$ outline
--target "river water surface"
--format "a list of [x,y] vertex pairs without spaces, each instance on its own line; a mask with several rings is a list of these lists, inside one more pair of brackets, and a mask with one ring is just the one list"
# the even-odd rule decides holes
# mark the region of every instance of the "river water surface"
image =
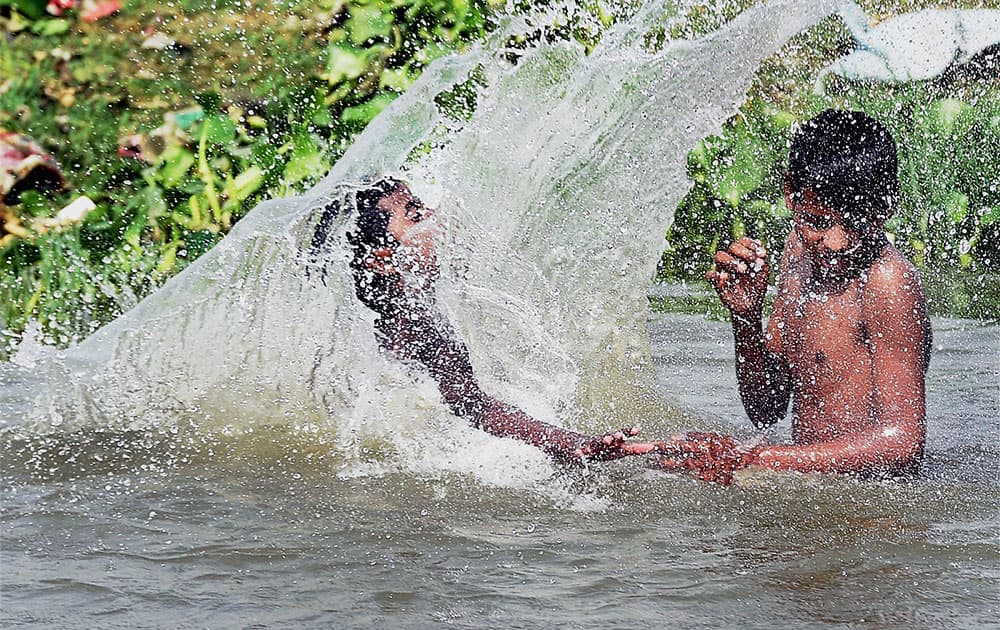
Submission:
[[[151,439],[136,433],[86,431],[55,438],[2,438],[2,623],[8,627],[430,627],[630,627],[651,623],[683,626],[932,628],[985,627],[996,624],[1000,581],[997,327],[970,321],[937,319],[930,375],[928,455],[916,479],[881,483],[833,477],[749,474],[735,487],[720,487],[646,470],[640,462],[615,462],[586,471],[547,466],[533,481],[507,488],[464,474],[356,473],[339,461],[320,437],[279,432],[230,438],[218,435],[194,440]],[[728,326],[695,315],[656,315],[649,325],[659,388],[696,411],[688,420],[746,432],[734,386]],[[515,448],[507,458],[479,464],[520,467],[520,451]]]

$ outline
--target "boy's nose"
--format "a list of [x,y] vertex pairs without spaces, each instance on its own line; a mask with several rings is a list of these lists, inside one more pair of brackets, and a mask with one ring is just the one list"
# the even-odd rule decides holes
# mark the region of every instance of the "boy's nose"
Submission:
[[832,252],[840,252],[848,248],[849,244],[849,239],[844,229],[838,225],[834,225],[824,233],[823,240],[823,244],[826,249]]

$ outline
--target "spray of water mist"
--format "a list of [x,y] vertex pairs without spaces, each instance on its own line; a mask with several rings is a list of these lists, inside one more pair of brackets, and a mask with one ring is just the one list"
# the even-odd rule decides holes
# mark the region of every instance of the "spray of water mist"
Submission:
[[[99,427],[103,430],[245,432],[276,426],[325,435],[344,454],[346,471],[372,472],[392,462],[412,471],[467,470],[494,484],[521,483],[549,474],[545,457],[528,447],[481,434],[447,412],[431,382],[380,353],[373,337],[372,315],[354,296],[344,235],[350,224],[350,192],[366,177],[399,174],[436,210],[446,241],[439,254],[443,265],[438,301],[468,345],[483,388],[547,421],[587,431],[640,423],[650,435],[676,428],[647,384],[646,295],[672,212],[688,188],[684,157],[697,140],[715,131],[735,109],[761,60],[791,37],[832,12],[839,3],[780,0],[747,11],[731,23],[699,40],[670,42],[655,52],[644,47],[645,35],[673,15],[672,2],[652,1],[608,32],[591,55],[573,41],[548,42],[510,54],[507,35],[529,27],[528,20],[513,20],[486,45],[434,63],[411,89],[374,120],[324,180],[302,197],[265,202],[243,219],[219,245],[131,311],[76,346],[60,353],[26,340],[12,364],[2,367],[5,383],[1,398],[6,429],[44,434]],[[305,255],[322,206],[336,200],[346,209],[331,231],[324,282],[306,274]],[[433,98],[468,79],[474,70],[482,79],[474,114],[465,122],[445,121]],[[391,450],[397,457],[369,456]]]

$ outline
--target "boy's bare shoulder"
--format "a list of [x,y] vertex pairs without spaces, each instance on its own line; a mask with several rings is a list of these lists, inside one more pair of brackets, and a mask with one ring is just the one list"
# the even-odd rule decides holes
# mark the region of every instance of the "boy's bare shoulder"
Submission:
[[915,266],[892,244],[887,244],[881,253],[871,265],[868,279],[866,283],[870,288],[883,291],[910,287],[914,285],[919,286],[919,275]]
[[877,320],[883,317],[890,318],[885,322],[898,321],[897,317],[904,312],[918,317],[925,316],[926,308],[918,271],[914,265],[891,244],[887,244],[882,252],[869,269],[862,293],[862,307],[869,317]]
[[[895,344],[901,352],[893,356],[898,360],[908,356],[917,358],[919,367],[926,373],[930,359],[932,332],[925,299],[916,267],[890,243],[870,268],[869,276],[861,295],[862,315],[869,332],[880,339],[888,340],[888,348]],[[918,352],[910,352],[915,348]]]

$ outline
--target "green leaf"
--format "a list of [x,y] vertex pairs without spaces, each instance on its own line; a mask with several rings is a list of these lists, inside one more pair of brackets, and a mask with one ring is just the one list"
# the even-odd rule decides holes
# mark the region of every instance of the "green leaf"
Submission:
[[369,60],[368,53],[351,47],[332,43],[328,48],[327,66],[323,77],[329,84],[334,85],[346,80],[354,79],[362,75],[367,69]]
[[968,107],[964,102],[956,99],[941,99],[933,105],[934,118],[937,127],[947,135],[951,134],[959,117]]
[[19,199],[19,208],[22,215],[30,215],[36,217],[46,217],[50,215],[51,211],[51,207],[49,202],[40,192],[33,190],[28,190],[21,193]]
[[68,32],[70,28],[70,21],[63,19],[48,19],[36,22],[31,29],[33,33],[46,37],[62,35]]
[[452,53],[455,49],[454,45],[446,42],[436,41],[431,41],[416,53],[414,59],[419,63],[418,67],[427,65],[439,58]]
[[969,205],[969,197],[962,192],[956,191],[949,194],[945,201],[945,207],[947,215],[953,223],[960,223],[968,213]]
[[382,11],[378,5],[369,5],[365,6],[354,6],[350,9],[351,17],[347,20],[346,25],[351,42],[357,46],[361,46],[376,38],[388,38],[392,32],[394,17],[390,11]]
[[187,177],[189,171],[196,161],[194,154],[182,146],[173,145],[164,150],[157,165],[157,175],[160,182],[167,188],[174,188],[180,185]]
[[0,6],[5,5],[13,6],[19,12],[25,16],[33,20],[38,20],[46,15],[47,0],[10,0],[10,2],[0,2]]
[[140,209],[135,216],[126,229],[123,234],[123,240],[137,250],[141,249],[141,243],[140,238],[146,227],[147,223],[147,214],[144,210]]
[[222,106],[221,96],[215,92],[206,92],[195,95],[195,100],[205,112],[217,112],[221,110]]
[[207,142],[217,144],[228,144],[234,142],[236,137],[236,125],[228,116],[221,114],[211,114],[205,118],[204,123]]
[[288,120],[298,123],[308,122],[321,114],[324,110],[323,104],[324,92],[312,86],[294,88],[286,98],[288,115]]
[[980,224],[984,226],[993,224],[1000,221],[1000,206],[996,206],[987,210],[980,218]]
[[373,119],[399,95],[392,93],[382,93],[377,95],[367,102],[353,107],[345,108],[340,117],[343,122],[356,125],[363,126],[368,124]]
[[220,238],[217,234],[208,230],[197,230],[186,233],[183,237],[183,242],[184,252],[183,257],[189,260],[194,260],[211,249]]
[[772,129],[778,131],[788,131],[796,121],[797,123],[797,117],[791,112],[784,110],[778,110],[770,114],[767,120]]
[[260,167],[252,166],[234,178],[229,179],[222,193],[227,197],[226,207],[229,207],[238,205],[259,189],[263,183],[265,178],[265,172]]
[[252,164],[257,166],[269,176],[281,166],[281,159],[276,148],[271,144],[265,140],[260,140],[252,144],[250,160]]
[[687,166],[688,176],[696,182],[705,183],[709,172],[711,172],[719,155],[722,143],[721,138],[714,136],[710,136],[699,142],[689,153],[687,160]]
[[781,209],[782,207],[766,201],[754,200],[747,203],[745,211],[747,216],[755,218],[759,220],[764,220],[778,216],[783,216]]
[[412,73],[408,67],[393,69],[386,69],[382,74],[380,78],[380,87],[393,90],[401,93],[408,89],[415,80],[418,73]]
[[298,130],[293,135],[293,141],[292,155],[285,167],[283,175],[286,185],[293,185],[308,178],[320,176],[326,173],[328,166],[315,142],[309,133],[303,130]]

